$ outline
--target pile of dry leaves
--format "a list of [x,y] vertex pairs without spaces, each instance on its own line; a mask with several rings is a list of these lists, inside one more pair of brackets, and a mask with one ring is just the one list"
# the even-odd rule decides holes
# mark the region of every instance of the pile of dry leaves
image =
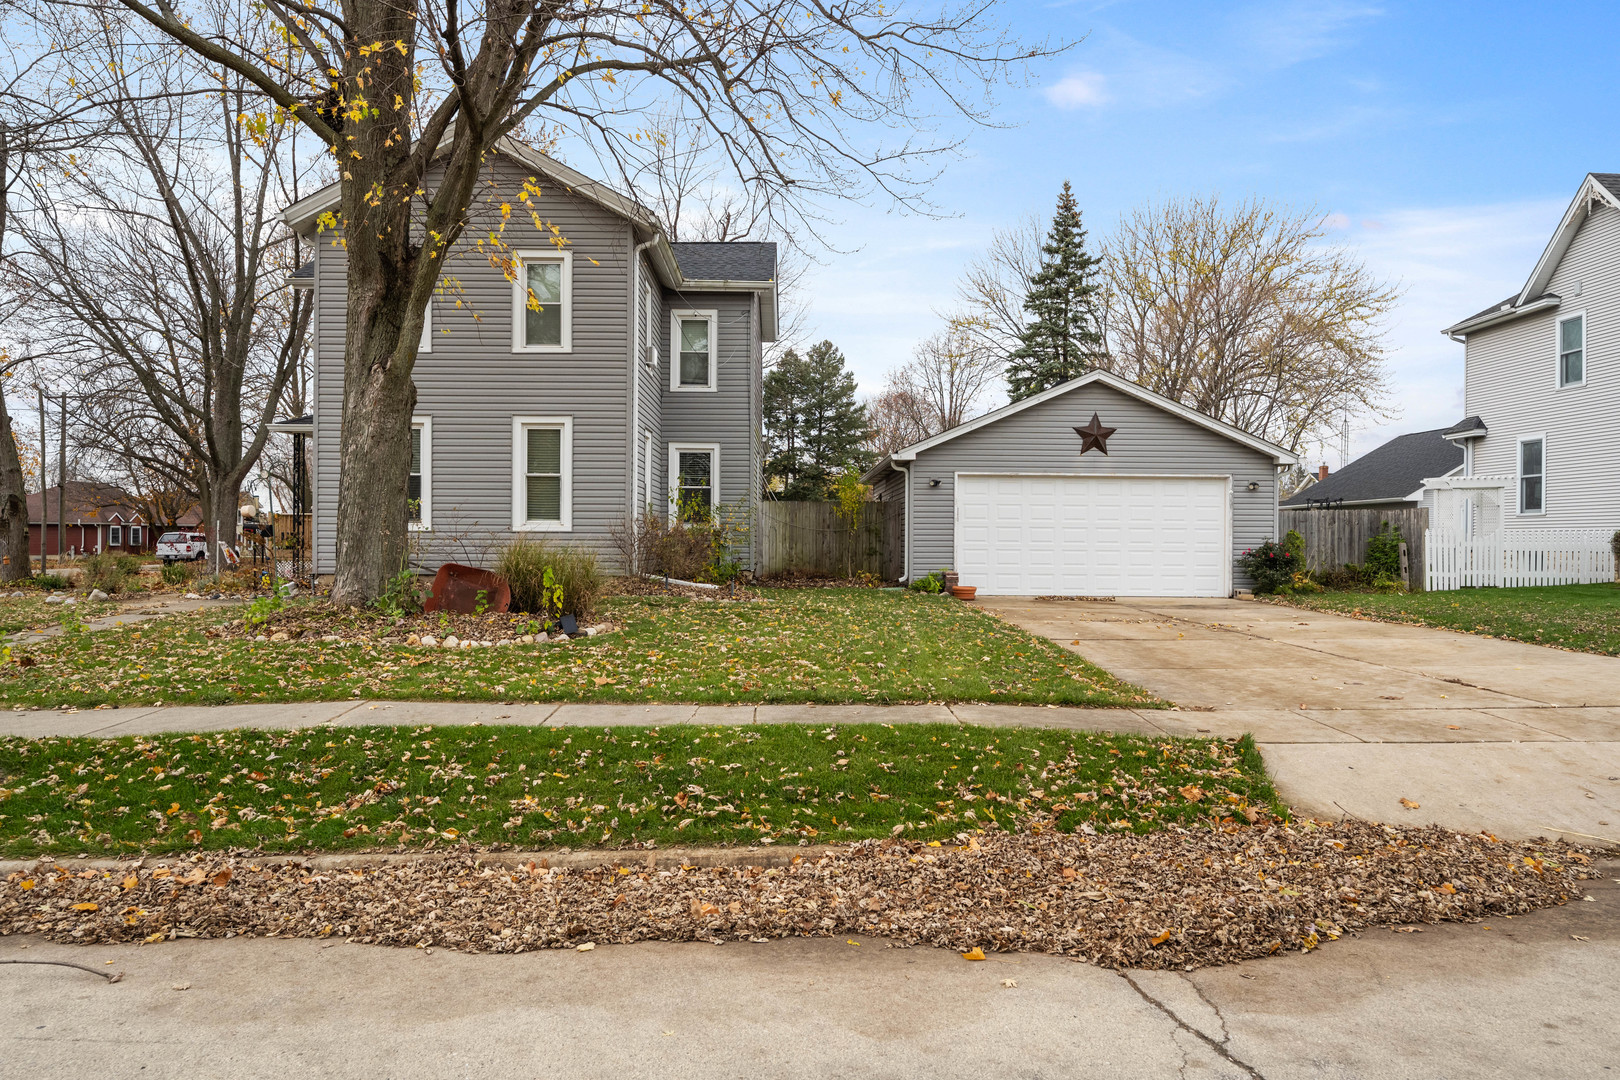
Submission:
[[1308,822],[1222,830],[1168,829],[1146,836],[1056,834],[1048,830],[972,837],[960,848],[893,840],[860,842],[782,867],[548,868],[544,862],[469,855],[331,870],[200,857],[165,867],[79,870],[43,862],[0,883],[0,934],[35,933],[63,942],[100,943],[229,936],[344,937],[357,942],[503,952],[649,940],[758,940],[792,936],[870,934],[906,944],[1063,954],[1111,967],[1187,968],[1315,947],[1321,942],[1373,926],[1521,914],[1581,897],[1581,881],[1596,877],[1588,852],[1562,843],[1522,844],[1428,829]]

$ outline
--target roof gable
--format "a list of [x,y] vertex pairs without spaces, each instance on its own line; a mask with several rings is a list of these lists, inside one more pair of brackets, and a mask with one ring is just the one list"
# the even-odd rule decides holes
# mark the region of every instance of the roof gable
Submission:
[[913,461],[919,454],[951,440],[1093,383],[1104,385],[1269,456],[1278,464],[1295,464],[1298,456],[1280,446],[1208,416],[1111,373],[1098,369],[954,427],[889,455],[889,461]]
[[1546,292],[1548,285],[1579,230],[1596,206],[1606,206],[1620,210],[1620,173],[1588,173],[1522,289],[1502,302],[1461,320],[1441,332],[1449,336],[1469,332],[1558,305],[1560,297]]

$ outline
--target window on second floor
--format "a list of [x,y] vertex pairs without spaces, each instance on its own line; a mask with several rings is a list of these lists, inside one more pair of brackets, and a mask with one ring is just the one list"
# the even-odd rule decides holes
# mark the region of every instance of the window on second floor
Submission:
[[717,388],[716,335],[717,312],[711,311],[677,311],[672,314],[672,370],[671,389],[677,391],[712,391]]
[[513,351],[564,352],[571,350],[572,257],[570,252],[517,252],[516,276],[513,285]]
[[1519,445],[1519,513],[1524,514],[1538,514],[1544,512],[1545,492],[1545,449],[1543,436],[1521,438]]
[[1559,319],[1557,324],[1558,344],[1558,383],[1560,387],[1582,384],[1585,380],[1585,339],[1584,312]]

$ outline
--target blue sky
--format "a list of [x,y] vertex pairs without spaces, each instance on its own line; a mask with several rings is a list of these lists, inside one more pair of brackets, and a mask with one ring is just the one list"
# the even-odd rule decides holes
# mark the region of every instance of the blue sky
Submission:
[[[1006,8],[1019,34],[1086,39],[1070,53],[1038,69],[1034,86],[1003,91],[995,118],[1008,128],[971,131],[963,158],[952,164],[932,195],[949,219],[908,218],[869,207],[842,207],[843,235],[863,238],[858,251],[825,256],[806,284],[811,328],[841,346],[866,391],[939,324],[933,312],[950,304],[957,276],[991,233],[1033,210],[1047,217],[1063,180],[1071,180],[1093,234],[1106,234],[1122,212],[1146,200],[1194,192],[1263,197],[1327,214],[1336,241],[1354,250],[1380,275],[1401,284],[1406,294],[1389,326],[1396,419],[1352,433],[1352,457],[1399,433],[1449,424],[1460,417],[1462,349],[1438,334],[1442,327],[1520,288],[1586,171],[1620,171],[1620,132],[1611,109],[1620,13],[1612,3],[1465,3],[1373,4],[1302,0],[1249,4],[1122,0],[1118,2],[1012,3]],[[1322,459],[1339,466],[1336,447]]]

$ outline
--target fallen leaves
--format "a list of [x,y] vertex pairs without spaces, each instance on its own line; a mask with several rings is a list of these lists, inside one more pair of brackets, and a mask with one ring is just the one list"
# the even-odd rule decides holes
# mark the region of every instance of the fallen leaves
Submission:
[[1421,804],[1403,797],[1399,801],[1402,806],[1410,810],[1416,810],[1421,808]]
[[[618,866],[565,868],[470,854],[314,871],[300,864],[199,857],[165,867],[98,871],[93,879],[48,862],[0,882],[0,934],[24,933],[79,944],[238,936],[301,936],[410,947],[444,946],[471,952],[515,952],[641,941],[725,941],[820,936],[851,941],[863,936],[953,949],[965,958],[1020,951],[1056,953],[1111,967],[1184,968],[1316,947],[1377,925],[1414,933],[1423,923],[1520,914],[1585,895],[1581,883],[1598,875],[1569,856],[1586,852],[1561,843],[1523,844],[1435,829],[1308,821],[1289,825],[1170,828],[1145,836],[983,832],[940,846],[885,838],[806,853],[786,865],[753,867],[651,866],[637,859]],[[228,890],[181,884],[196,878],[211,881],[225,868],[233,871]],[[100,904],[97,911],[71,911],[80,903]],[[138,878],[134,889],[120,888],[125,875]]]
[[983,961],[987,959],[982,947],[978,946],[974,946],[973,948],[961,954],[963,959],[971,961]]

